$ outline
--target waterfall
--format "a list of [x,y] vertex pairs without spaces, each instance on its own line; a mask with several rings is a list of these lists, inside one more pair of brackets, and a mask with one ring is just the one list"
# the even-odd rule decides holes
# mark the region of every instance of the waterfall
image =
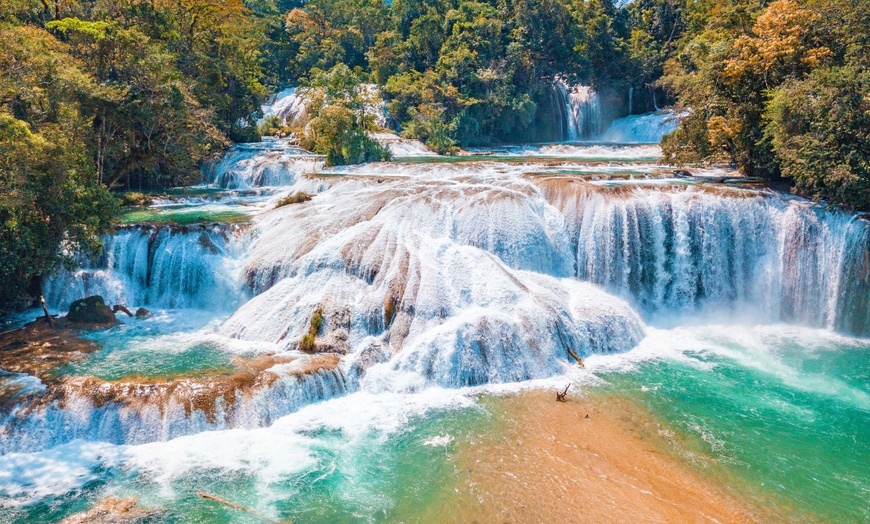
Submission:
[[236,144],[218,162],[204,166],[203,173],[206,181],[220,188],[233,189],[248,189],[258,187],[276,187],[293,185],[302,175],[315,172],[324,166],[321,158],[298,148],[291,147],[280,141],[270,141],[256,144]]
[[598,95],[591,86],[576,85],[570,86],[560,79],[556,79],[554,83],[554,90],[560,106],[565,109],[561,111],[564,121],[558,123],[556,127],[562,129],[561,140],[573,141],[592,138],[601,132],[602,122],[600,100]]
[[[164,385],[145,382],[111,383],[76,377],[52,388],[50,394],[54,399],[19,404],[0,417],[0,432],[4,437],[0,443],[0,455],[16,452],[38,451],[80,439],[118,444],[134,444],[170,440],[181,436],[234,427],[261,427],[308,404],[347,393],[347,384],[343,373],[338,368],[301,374],[272,374],[271,381],[253,390],[212,388],[197,382],[178,381]],[[211,382],[221,385],[219,379]]]
[[[293,87],[281,91],[271,96],[266,104],[261,105],[262,121],[271,117],[279,117],[283,124],[292,127],[303,127],[309,118],[308,111],[309,98],[297,88]],[[367,99],[366,111],[375,118],[376,123],[380,126],[387,129],[394,129],[396,124],[387,110],[386,104],[381,96],[379,85],[371,83],[365,83],[357,86],[358,91]]]
[[[374,168],[379,177],[349,177],[329,186],[311,202],[271,210],[256,219],[250,243],[230,227],[123,227],[107,244],[105,257],[79,272],[49,281],[49,299],[55,307],[92,292],[102,292],[107,300],[164,307],[211,307],[227,305],[234,311],[213,336],[295,355],[315,310],[322,310],[323,326],[315,341],[318,350],[333,354],[340,365],[307,376],[283,376],[271,367],[252,393],[189,398],[199,388],[176,386],[163,394],[147,384],[62,382],[59,399],[23,404],[5,424],[12,450],[64,438],[95,438],[121,443],[142,442],[226,427],[262,425],[309,402],[351,390],[408,392],[432,386],[455,387],[520,381],[559,374],[573,357],[630,350],[645,336],[644,320],[655,322],[686,316],[726,315],[764,322],[791,322],[860,335],[870,335],[870,224],[853,216],[825,211],[804,200],[768,193],[710,185],[604,186],[571,177],[516,177],[511,166],[409,164]],[[244,303],[241,281],[255,297]]]
[[628,102],[628,113],[630,117],[633,113],[633,90],[634,92],[633,86],[629,85]]
[[66,310],[72,301],[95,294],[102,295],[107,303],[164,308],[199,308],[232,307],[245,297],[239,278],[239,262],[245,242],[244,226],[230,225],[197,225],[193,226],[134,226],[120,227],[114,235],[105,238],[103,255],[92,261],[84,261],[84,267],[73,272],[61,271],[45,280],[46,299],[52,308]]
[[280,118],[283,124],[292,126],[304,123],[307,118],[307,110],[308,100],[297,92],[297,88],[293,87],[281,91],[271,96],[268,102],[261,106],[262,117],[261,121],[271,117],[276,117]]
[[379,354],[363,383],[382,380],[397,388],[396,377],[413,377],[417,388],[429,383],[450,387],[514,381],[550,376],[571,359],[569,350],[580,356],[631,349],[643,336],[642,323],[627,303],[573,277],[573,263],[563,219],[531,183],[510,177],[493,180],[486,176],[453,180],[420,174],[379,182],[372,179],[349,180],[328,190],[329,198],[293,208],[278,208],[258,224],[260,231],[247,263],[247,280],[258,295],[239,309],[218,331],[224,336],[252,341],[270,341],[289,351],[297,348],[314,310],[322,308],[324,319],[323,343],[357,362]]
[[657,144],[661,142],[663,136],[676,130],[683,115],[674,113],[670,111],[661,111],[637,115],[633,115],[614,120],[608,129],[597,138],[603,142],[643,144]]
[[717,312],[750,316],[757,321],[790,322],[864,336],[870,335],[870,266],[870,223],[851,215],[828,212],[802,200],[749,192],[687,188],[680,190],[637,189],[564,191],[562,187],[546,189],[550,198],[565,214],[576,255],[577,276],[624,296],[648,315],[663,316]]

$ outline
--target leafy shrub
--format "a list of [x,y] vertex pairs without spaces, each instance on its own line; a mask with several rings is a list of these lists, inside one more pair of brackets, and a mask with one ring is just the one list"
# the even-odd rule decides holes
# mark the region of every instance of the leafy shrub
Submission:
[[370,108],[376,106],[378,101],[375,93],[364,84],[365,76],[361,71],[353,71],[343,64],[338,64],[328,71],[313,69],[310,78],[303,88],[303,92],[310,100],[308,111],[310,119],[302,137],[302,147],[326,155],[326,163],[331,166],[386,160],[391,158],[390,151],[368,135],[377,129]]
[[305,352],[311,353],[315,352],[317,346],[315,340],[320,333],[323,323],[323,309],[319,306],[315,311],[310,321],[308,333],[303,336],[299,344],[299,350]]
[[451,128],[443,119],[444,112],[427,105],[420,105],[419,108],[410,110],[411,119],[406,125],[403,135],[407,138],[414,138],[423,141],[427,147],[440,154],[448,154],[458,151],[457,142],[450,136]]
[[151,205],[153,198],[140,192],[128,192],[120,195],[121,204],[124,206],[134,206],[138,207]]

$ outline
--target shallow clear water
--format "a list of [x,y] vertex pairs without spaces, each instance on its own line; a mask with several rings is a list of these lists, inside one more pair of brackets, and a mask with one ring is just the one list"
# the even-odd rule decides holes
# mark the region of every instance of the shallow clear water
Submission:
[[674,447],[685,458],[712,475],[727,479],[730,486],[745,496],[778,504],[778,512],[786,518],[801,520],[804,515],[824,521],[859,522],[870,520],[870,364],[870,340],[850,339],[824,332],[785,326],[746,328],[735,326],[715,326],[702,328],[678,329],[655,334],[639,349],[662,350],[673,354],[604,372],[599,375],[608,382],[604,389],[642,403],[682,438],[683,446]]
[[32,482],[49,490],[56,474],[85,477],[79,491],[44,498],[38,503],[5,513],[10,518],[24,522],[53,521],[106,496],[138,497],[143,506],[161,508],[154,522],[263,522],[258,518],[200,498],[199,491],[240,504],[274,520],[291,519],[295,522],[349,522],[418,521],[421,515],[434,512],[455,494],[454,488],[461,479],[454,442],[468,442],[492,425],[493,417],[484,406],[465,396],[447,391],[408,395],[358,393],[304,409],[281,420],[270,428],[205,433],[168,442],[133,446],[99,446],[96,450],[81,442],[69,444],[61,455],[48,458],[41,477],[36,473]]
[[[70,474],[81,467],[79,490],[48,497],[14,515],[22,521],[32,522],[87,507],[88,501],[108,496],[139,496],[142,505],[163,508],[155,522],[254,522],[258,519],[201,499],[196,493],[201,491],[236,502],[277,520],[291,518],[296,522],[390,522],[415,520],[449,506],[466,480],[458,460],[457,449],[501,430],[498,407],[475,390],[429,390],[416,394],[357,393],[304,408],[263,429],[211,432],[140,446],[69,444],[48,462],[55,471]],[[762,504],[781,519],[861,522],[870,517],[870,392],[866,362],[870,359],[870,341],[837,336],[827,332],[786,326],[706,326],[656,330],[634,351],[624,355],[591,357],[586,366],[604,382],[592,386],[585,371],[551,381],[579,380],[587,392],[622,395],[647,407],[673,445],[667,450],[754,504]],[[50,493],[54,480],[46,473],[29,481]],[[0,485],[9,490],[10,483],[0,475]],[[33,468],[32,456],[23,461]]]
[[147,319],[123,319],[118,326],[89,333],[85,337],[101,344],[101,350],[57,369],[56,373],[63,375],[93,376],[105,380],[116,380],[132,375],[148,378],[180,376],[196,376],[204,372],[212,373],[232,370],[231,359],[232,353],[226,351],[224,343],[210,336],[225,317],[216,316],[212,312],[192,310],[160,310],[152,312]]

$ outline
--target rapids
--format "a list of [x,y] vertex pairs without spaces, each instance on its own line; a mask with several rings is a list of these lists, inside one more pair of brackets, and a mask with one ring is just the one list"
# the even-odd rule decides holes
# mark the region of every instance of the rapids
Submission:
[[44,284],[46,300],[53,309],[65,311],[73,300],[96,294],[102,295],[107,303],[164,308],[234,308],[247,294],[239,282],[240,259],[247,243],[245,227],[238,225],[207,224],[188,226],[153,226],[145,225],[123,226],[113,235],[105,239],[104,255],[95,260],[83,260],[82,268],[73,272],[62,271]]
[[[811,395],[829,395],[821,377],[809,384],[787,365],[757,357],[781,345],[752,345],[768,329],[795,329],[803,337],[816,328],[843,347],[861,347],[870,332],[870,225],[864,218],[823,209],[801,199],[753,186],[734,173],[718,170],[677,171],[656,164],[658,136],[637,122],[669,124],[668,115],[647,115],[615,122],[603,136],[637,144],[552,144],[480,150],[449,158],[431,156],[388,163],[326,168],[321,159],[276,140],[237,146],[203,173],[208,186],[201,196],[156,203],[145,211],[169,219],[119,227],[97,260],[82,260],[81,270],[57,273],[43,284],[51,309],[63,312],[73,299],[101,293],[108,303],[150,308],[153,316],[87,335],[101,344],[101,351],[39,376],[0,373],[0,399],[5,407],[0,420],[0,507],[22,520],[66,514],[86,505],[80,493],[134,493],[157,506],[190,504],[190,488],[203,473],[215,475],[215,492],[233,495],[231,478],[243,479],[248,503],[270,516],[297,515],[276,502],[294,496],[328,521],[332,511],[357,511],[363,520],[382,520],[404,497],[400,484],[376,487],[358,476],[373,469],[363,456],[417,459],[416,444],[449,449],[458,428],[484,425],[477,398],[481,392],[510,390],[521,384],[596,384],[639,368],[659,382],[664,380],[643,362],[696,363],[698,352],[712,351],[717,364],[780,370],[772,379]],[[601,133],[593,92],[564,89],[566,98],[585,107],[568,118],[575,140]],[[247,222],[170,224],[173,205],[194,208],[242,209]],[[713,323],[748,326],[747,340],[699,334],[687,326]],[[867,394],[847,383],[832,398],[850,403],[848,416],[868,410]],[[331,500],[324,477],[354,492]],[[310,201],[278,206],[281,197],[301,192],[314,196]],[[426,475],[410,467],[394,474],[411,482]],[[277,116],[292,114],[284,105],[285,96],[271,106]],[[312,331],[315,356],[304,352],[303,341]],[[675,425],[696,414],[669,413]],[[577,370],[575,356],[589,362],[590,371]],[[378,489],[392,490],[394,499],[378,499]],[[404,448],[385,451],[398,438]]]

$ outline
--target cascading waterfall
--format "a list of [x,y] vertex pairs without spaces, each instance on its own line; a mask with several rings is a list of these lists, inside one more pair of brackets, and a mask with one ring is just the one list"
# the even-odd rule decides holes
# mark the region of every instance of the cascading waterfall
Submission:
[[125,444],[161,440],[210,429],[260,426],[309,402],[361,388],[370,391],[416,391],[432,385],[451,387],[520,381],[556,375],[576,355],[629,351],[644,337],[645,327],[630,303],[649,318],[679,314],[752,311],[756,319],[795,322],[860,334],[870,333],[868,255],[870,228],[865,221],[819,209],[803,201],[754,191],[704,186],[607,187],[568,177],[525,178],[490,168],[413,166],[415,176],[351,177],[331,186],[309,203],[282,207],[258,217],[249,248],[233,231],[212,226],[123,228],[108,242],[103,263],[69,277],[85,292],[59,279],[48,284],[50,300],[57,305],[92,291],[122,302],[170,307],[210,307],[227,302],[243,280],[255,295],[217,329],[217,337],[265,347],[279,354],[295,354],[315,310],[321,310],[325,321],[317,342],[319,350],[342,356],[340,365],[305,375],[267,372],[268,379],[252,393],[192,400],[196,385],[161,394],[151,385],[62,383],[60,398],[33,408],[24,403],[5,422],[9,450],[38,449],[72,438],[90,438]]
[[259,187],[291,186],[303,175],[316,171],[323,167],[322,159],[303,150],[288,146],[284,142],[275,140],[254,144],[239,144],[230,149],[219,162],[204,166],[203,171],[205,180],[219,188],[232,189],[247,189]]
[[573,141],[592,138],[598,135],[602,130],[602,121],[600,100],[598,95],[591,86],[576,85],[570,86],[558,78],[554,83],[554,89],[560,107],[564,108],[561,112],[562,122],[557,123],[557,129],[561,130],[561,140]]
[[293,87],[281,91],[271,96],[269,101],[261,106],[262,120],[272,117],[280,118],[284,125],[292,125],[302,123],[307,117],[307,110],[308,100],[302,96],[298,92],[297,88]]
[[782,321],[827,328],[861,336],[870,335],[870,251],[870,223],[850,215],[827,212],[804,201],[737,190],[708,191],[703,188],[664,191],[647,189],[593,190],[583,186],[570,191],[555,185],[546,189],[550,198],[565,214],[576,250],[577,277],[597,283],[629,299],[647,313],[665,315],[712,311],[743,312],[768,321]]
[[[295,127],[303,127],[308,118],[308,105],[310,101],[299,88],[293,87],[281,91],[272,96],[267,103],[261,106],[262,120],[272,117],[278,117],[284,125]],[[383,128],[391,129],[395,127],[395,123],[389,114],[380,93],[380,89],[377,84],[370,83],[368,84],[360,84],[358,88],[362,94],[369,102],[366,106],[366,111],[375,118],[376,123]]]
[[[139,470],[105,458],[104,449],[121,456],[155,453],[153,472],[165,469],[164,450],[177,446],[187,456],[204,441],[236,450],[241,474],[260,473],[243,444],[255,433],[263,457],[262,442],[287,442],[269,433],[306,405],[340,396],[368,406],[392,398],[384,410],[444,394],[444,389],[554,377],[574,368],[574,358],[628,351],[657,337],[673,342],[661,327],[685,317],[793,323],[870,336],[870,223],[854,216],[826,211],[800,198],[692,178],[679,179],[649,160],[657,146],[555,145],[506,148],[494,159],[449,162],[373,164],[343,167],[320,176],[302,176],[321,167],[320,160],[276,141],[236,147],[206,173],[211,183],[224,188],[276,187],[258,192],[273,195],[302,190],[315,195],[312,200],[260,212],[248,225],[124,226],[106,241],[105,254],[74,273],[60,273],[44,283],[51,307],[64,310],[73,299],[100,293],[109,302],[162,310],[148,319],[133,319],[93,337],[134,339],[101,349],[126,362],[136,352],[158,362],[145,373],[131,364],[121,373],[93,372],[110,368],[78,361],[42,374],[0,373],[0,401],[8,406],[0,419],[0,460],[4,465],[64,463],[85,446],[96,448],[85,472],[67,485],[43,479],[59,497],[108,472],[140,481]],[[564,87],[564,111],[574,111],[574,133],[597,135],[592,94],[575,97]],[[652,115],[636,115],[615,123],[616,140],[642,142]],[[0,476],[0,497],[21,500],[50,497],[26,482]],[[194,317],[198,312],[208,316],[207,326],[160,328],[180,317]],[[311,355],[300,350],[316,313],[323,315]],[[286,433],[307,442],[320,427],[303,418],[300,433]],[[208,361],[179,371],[165,362]],[[214,451],[213,469],[221,472],[226,458]],[[312,407],[306,415],[334,405],[334,400]],[[592,371],[600,357],[586,360]],[[656,114],[655,123],[672,115]]]
[[65,310],[73,300],[96,294],[102,295],[108,303],[165,308],[232,308],[246,296],[238,277],[241,257],[246,243],[245,226],[223,225],[198,225],[194,226],[132,226],[119,228],[114,235],[105,238],[104,254],[93,261],[84,261],[83,268],[73,272],[62,271],[45,281],[46,300],[53,308]]
[[0,432],[4,437],[0,442],[0,454],[39,451],[78,439],[109,442],[115,444],[136,444],[168,440],[182,436],[234,427],[261,427],[305,405],[347,393],[346,379],[341,370],[336,368],[316,371],[304,374],[276,374],[270,385],[247,392],[231,390],[234,394],[214,395],[200,383],[182,384],[169,388],[147,383],[129,384],[96,383],[91,379],[72,379],[53,392],[57,399],[30,404],[21,403],[0,418]]
[[[261,233],[253,246],[247,269],[249,283],[259,295],[240,308],[219,331],[227,337],[274,342],[286,349],[296,349],[313,311],[322,307],[329,348],[351,354],[350,361],[376,364],[366,377],[416,377],[409,381],[382,387],[462,386],[545,377],[556,373],[572,352],[579,355],[629,350],[643,337],[642,323],[626,303],[571,277],[573,270],[562,218],[531,184],[520,180],[427,180],[399,178],[379,184],[372,180],[349,181],[330,189],[328,203],[278,210],[260,224]],[[348,212],[335,213],[336,206]]]
[[658,112],[627,116],[613,121],[606,131],[596,138],[602,142],[608,142],[624,144],[659,144],[665,135],[674,131],[678,128],[681,115],[668,111],[660,111]]

